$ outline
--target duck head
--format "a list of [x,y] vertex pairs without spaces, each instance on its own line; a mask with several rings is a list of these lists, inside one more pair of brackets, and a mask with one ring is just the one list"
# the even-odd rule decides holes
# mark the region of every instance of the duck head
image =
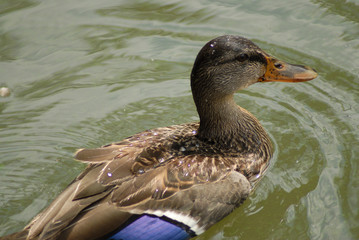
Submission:
[[276,81],[283,82],[299,82],[313,80],[317,75],[316,71],[309,67],[305,66],[291,64],[278,60],[266,53],[251,41],[245,38],[239,36],[225,35],[216,38],[208,42],[200,51],[195,61],[191,75],[191,85],[194,96],[198,93],[203,99],[202,92],[209,97],[219,98],[231,95],[241,89],[245,88],[254,83],[259,82],[272,82]]

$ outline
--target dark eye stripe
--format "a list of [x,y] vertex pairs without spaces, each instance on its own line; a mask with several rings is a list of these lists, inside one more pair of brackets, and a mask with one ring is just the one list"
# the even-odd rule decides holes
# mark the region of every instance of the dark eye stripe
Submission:
[[256,55],[251,55],[249,58],[249,60],[255,62],[253,61],[259,62],[265,64],[267,64],[267,61],[265,57],[261,54],[254,54]]
[[267,63],[267,61],[263,54],[257,53],[256,53],[252,55],[244,53],[242,53],[234,59],[228,59],[224,61],[219,62],[218,65],[227,64],[227,63],[236,61],[243,62],[247,60],[251,61],[252,62],[258,62],[262,63],[266,65]]

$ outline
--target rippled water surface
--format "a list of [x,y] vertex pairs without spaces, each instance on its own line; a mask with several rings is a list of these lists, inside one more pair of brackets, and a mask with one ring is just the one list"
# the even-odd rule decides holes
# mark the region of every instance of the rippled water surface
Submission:
[[146,129],[198,120],[189,86],[189,73],[196,55],[203,44],[218,35],[234,34],[248,37],[272,55],[289,62],[310,65],[318,71],[319,77],[313,81],[299,84],[281,83],[256,84],[235,95],[236,101],[258,117],[271,136],[276,150],[270,169],[250,198],[232,214],[203,234],[198,239],[359,239],[359,50],[359,0],[340,0],[236,1],[178,1],[89,0],[77,1],[0,0],[0,87],[9,87],[12,95],[0,99],[0,236],[23,228],[39,211],[50,203],[85,166],[71,157],[78,147],[95,147],[118,140]]

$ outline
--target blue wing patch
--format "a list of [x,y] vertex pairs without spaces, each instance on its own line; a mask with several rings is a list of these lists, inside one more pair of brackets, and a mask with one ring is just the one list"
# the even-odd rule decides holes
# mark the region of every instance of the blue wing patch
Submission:
[[155,216],[143,215],[110,237],[105,240],[169,240],[167,239],[176,240],[183,240],[190,239],[192,236],[184,229],[177,225]]

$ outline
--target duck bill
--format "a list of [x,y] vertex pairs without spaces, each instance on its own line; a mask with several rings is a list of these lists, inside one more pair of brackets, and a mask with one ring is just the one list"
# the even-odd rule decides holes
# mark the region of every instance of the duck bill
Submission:
[[313,69],[307,66],[289,64],[278,60],[270,56],[265,56],[267,63],[266,71],[264,75],[257,81],[262,82],[299,82],[308,81],[313,79],[317,77],[317,72]]

